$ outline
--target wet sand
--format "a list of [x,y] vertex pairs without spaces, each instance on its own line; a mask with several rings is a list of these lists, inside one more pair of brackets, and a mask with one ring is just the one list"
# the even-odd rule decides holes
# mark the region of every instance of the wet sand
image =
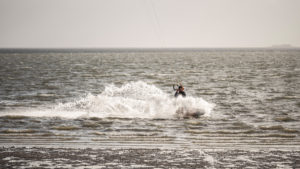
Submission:
[[112,149],[114,148],[96,149],[86,148],[82,149],[70,148],[53,148],[33,147],[29,148],[23,147],[2,147],[0,150],[0,168],[296,168],[300,168],[300,151],[260,150],[208,150],[166,149],[156,149],[129,148]]

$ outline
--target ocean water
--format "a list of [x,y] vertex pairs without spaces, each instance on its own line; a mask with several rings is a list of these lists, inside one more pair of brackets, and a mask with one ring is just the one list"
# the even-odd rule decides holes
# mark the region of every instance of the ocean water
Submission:
[[[0,53],[0,146],[42,146],[71,147],[128,148],[145,147],[149,148],[214,149],[230,150],[239,149],[253,150],[258,149],[300,150],[300,50],[242,49],[205,49],[196,51],[167,51],[95,52],[66,52]],[[179,83],[184,85],[187,97],[174,98],[174,93],[172,85]],[[185,118],[184,113],[196,111],[204,114],[199,118]]]

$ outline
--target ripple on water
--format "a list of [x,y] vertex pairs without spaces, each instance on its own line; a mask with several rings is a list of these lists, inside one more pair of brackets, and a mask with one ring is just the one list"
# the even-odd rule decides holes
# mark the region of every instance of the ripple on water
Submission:
[[243,122],[235,122],[231,124],[233,125],[226,128],[229,129],[237,129],[235,130],[247,129],[245,130],[251,129],[254,127]]
[[280,131],[284,129],[285,128],[281,125],[276,125],[274,126],[259,126],[260,129],[265,130],[279,130]]
[[267,135],[262,135],[259,137],[275,137],[278,138],[276,137],[281,138],[294,138],[298,136],[294,134],[265,134]]
[[102,125],[96,122],[92,122],[86,121],[88,122],[83,121],[85,122],[82,122],[82,127],[93,128],[104,127]]
[[70,126],[72,125],[68,126],[56,126],[52,127],[52,129],[59,130],[76,130],[80,129],[80,128],[76,126]]
[[292,129],[284,127],[281,125],[277,125],[273,126],[259,126],[260,129],[265,130],[275,130],[286,133],[298,133],[299,131],[295,129]]
[[2,130],[1,133],[8,133],[6,134],[13,133],[34,133],[38,131],[31,129],[5,129],[7,130]]
[[0,119],[6,119],[13,120],[28,119],[29,117],[28,116],[14,115],[8,115],[6,116],[1,116]]
[[295,100],[300,98],[296,96],[278,96],[276,97],[275,97],[267,99],[265,99],[269,101],[273,101],[288,100]]
[[289,122],[296,121],[296,120],[290,117],[286,116],[284,117],[275,117],[274,120],[280,122]]
[[105,136],[106,134],[106,133],[95,131],[96,132],[91,132],[90,134],[98,136]]
[[185,121],[185,124],[199,126],[206,125],[204,122],[199,120],[193,119],[194,120],[189,120]]

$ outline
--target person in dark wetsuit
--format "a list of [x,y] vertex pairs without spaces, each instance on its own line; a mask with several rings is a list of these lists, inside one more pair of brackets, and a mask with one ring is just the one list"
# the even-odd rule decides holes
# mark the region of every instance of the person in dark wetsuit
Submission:
[[[182,107],[183,106],[179,107],[176,111],[176,115],[177,114],[179,118],[182,117],[186,119],[187,118],[198,118],[204,114],[204,113],[198,110],[188,110],[190,109],[184,106]],[[184,88],[181,84],[176,86],[178,86],[177,90],[175,87],[175,85],[173,85],[173,89],[176,91],[174,96],[177,98],[180,94],[182,97],[186,97],[186,93],[184,92]]]
[[178,86],[178,89],[175,89],[173,84],[173,89],[176,90],[175,95],[173,96],[178,97],[180,94],[182,97],[186,97],[186,93],[184,91],[184,87],[181,85]]

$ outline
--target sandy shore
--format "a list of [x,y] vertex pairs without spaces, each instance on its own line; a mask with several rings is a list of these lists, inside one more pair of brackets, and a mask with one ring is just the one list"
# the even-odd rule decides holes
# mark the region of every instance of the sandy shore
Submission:
[[2,147],[0,150],[0,168],[300,168],[300,151],[282,151],[276,150],[272,151],[244,150],[195,150],[155,149],[95,149],[87,148],[83,149],[69,148],[51,148],[35,147],[31,148],[21,147]]

